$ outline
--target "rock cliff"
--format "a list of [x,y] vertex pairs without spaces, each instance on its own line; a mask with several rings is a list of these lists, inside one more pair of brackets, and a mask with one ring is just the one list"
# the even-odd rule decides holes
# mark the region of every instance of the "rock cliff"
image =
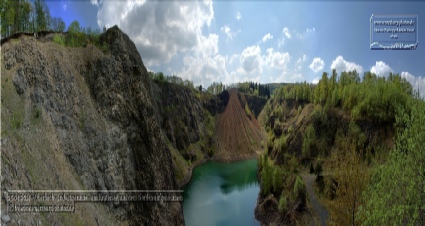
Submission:
[[[1,137],[2,165],[2,191],[16,189],[76,189],[111,190],[126,189],[131,190],[178,189],[172,165],[172,155],[161,131],[161,122],[156,115],[155,102],[151,83],[141,58],[133,42],[116,26],[109,29],[101,35],[100,41],[109,47],[105,52],[92,45],[75,48],[65,47],[51,42],[52,37],[48,35],[42,40],[28,35],[2,43],[1,85],[2,119]],[[184,225],[181,202],[110,202],[108,203],[87,203],[78,205],[75,214],[44,214],[40,215],[26,214],[10,214],[11,221],[20,224],[36,224],[61,225],[65,223],[85,225],[145,225],[154,223],[158,225]],[[5,206],[5,200],[3,195],[1,206]]]

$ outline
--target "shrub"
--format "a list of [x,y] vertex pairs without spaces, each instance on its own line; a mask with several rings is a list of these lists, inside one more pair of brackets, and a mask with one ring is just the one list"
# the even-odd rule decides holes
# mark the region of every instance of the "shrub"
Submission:
[[299,193],[300,193],[304,191],[304,183],[300,176],[296,176],[296,179],[294,185],[293,192],[296,197]]
[[271,192],[272,186],[272,169],[268,160],[268,158],[265,158],[263,163],[263,167],[261,173],[261,182],[262,194],[265,196]]
[[283,173],[282,169],[278,166],[276,166],[274,167],[273,182],[273,189],[275,193],[280,193],[283,188]]
[[279,211],[284,212],[286,212],[287,208],[287,202],[286,198],[282,193],[281,196],[279,200],[279,204],[278,207]]
[[53,38],[54,43],[58,44],[62,46],[65,46],[65,39],[59,35],[55,35]]
[[287,144],[287,140],[285,136],[284,135],[280,135],[282,136],[278,139],[276,140],[275,138],[275,149],[279,151],[279,152],[284,150],[286,148]]

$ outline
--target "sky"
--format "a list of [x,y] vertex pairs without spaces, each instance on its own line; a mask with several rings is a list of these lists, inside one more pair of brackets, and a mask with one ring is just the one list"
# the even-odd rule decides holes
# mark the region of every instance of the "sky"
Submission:
[[[192,0],[182,1],[93,0],[58,0],[47,1],[52,17],[62,17],[67,26],[74,20],[78,20],[81,26],[104,29],[116,25],[133,40],[148,70],[181,77],[193,81],[195,85],[209,86],[213,82],[222,82],[226,84],[248,81],[253,81],[262,83],[299,82],[305,81],[315,83],[321,78],[323,72],[331,73],[333,68],[338,72],[356,70],[362,76],[364,72],[370,71],[380,76],[387,76],[391,72],[400,74],[425,96],[425,43],[420,42],[425,39],[425,23],[420,19],[425,18],[425,2],[419,1],[361,1],[357,2],[351,1],[257,1],[225,0],[213,1],[209,0],[199,1]],[[370,50],[370,19],[372,14],[418,14],[418,47],[414,50]]]

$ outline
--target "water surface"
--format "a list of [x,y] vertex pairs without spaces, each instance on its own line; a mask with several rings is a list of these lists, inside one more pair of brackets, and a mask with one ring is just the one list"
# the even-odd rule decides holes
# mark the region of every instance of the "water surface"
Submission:
[[225,163],[210,161],[194,168],[191,181],[184,187],[184,201],[183,206],[185,222],[187,226],[208,225],[245,225],[249,226],[254,225],[260,225],[254,216],[254,211],[259,190],[259,186],[256,173],[257,169],[257,159],[240,161]]

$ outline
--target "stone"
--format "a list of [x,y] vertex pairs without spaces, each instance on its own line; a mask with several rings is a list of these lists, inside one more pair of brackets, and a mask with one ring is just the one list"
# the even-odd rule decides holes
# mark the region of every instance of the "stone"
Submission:
[[7,223],[11,220],[10,216],[8,215],[2,215],[1,218],[2,222]]

